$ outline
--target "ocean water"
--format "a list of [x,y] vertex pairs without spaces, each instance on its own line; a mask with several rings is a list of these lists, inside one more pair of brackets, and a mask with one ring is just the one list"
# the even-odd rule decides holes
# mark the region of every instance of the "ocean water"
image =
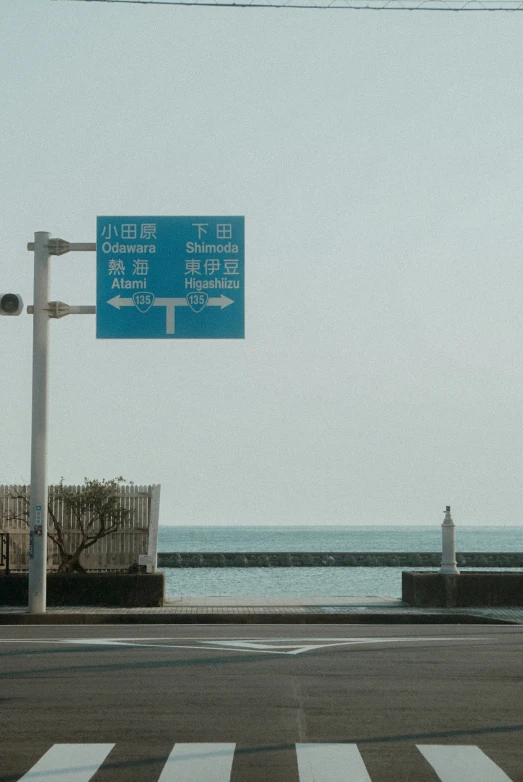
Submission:
[[[415,527],[399,526],[375,526],[275,527],[271,526],[241,527],[192,527],[160,526],[158,550],[162,552],[252,552],[305,551],[309,552],[394,551],[441,551],[441,526],[436,525]],[[300,568],[166,568],[166,595],[171,598],[178,595],[265,596],[401,596],[401,568]],[[523,528],[513,527],[456,527],[456,539],[457,551],[484,552],[519,552],[523,550]]]

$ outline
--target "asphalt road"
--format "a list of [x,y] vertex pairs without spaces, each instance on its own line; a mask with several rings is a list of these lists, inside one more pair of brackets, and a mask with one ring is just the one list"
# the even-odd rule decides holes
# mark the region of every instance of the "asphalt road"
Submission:
[[523,782],[523,626],[384,626],[181,625],[105,626],[0,627],[0,782],[31,779],[35,782],[264,782],[507,782]]

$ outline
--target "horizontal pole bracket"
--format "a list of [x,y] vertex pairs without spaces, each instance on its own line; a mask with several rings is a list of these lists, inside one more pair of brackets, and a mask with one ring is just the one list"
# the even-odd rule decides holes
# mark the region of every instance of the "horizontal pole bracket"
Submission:
[[[61,239],[49,239],[48,246],[49,255],[61,255],[70,252],[96,252],[96,243],[70,243]],[[27,245],[27,249],[30,251],[34,251],[35,247],[35,243],[30,241]]]
[[[81,314],[96,314],[96,305],[68,305],[59,301],[53,301],[48,303],[47,311],[49,318],[54,318],[58,319],[68,315]],[[28,314],[34,314],[34,305],[28,305],[27,310]]]

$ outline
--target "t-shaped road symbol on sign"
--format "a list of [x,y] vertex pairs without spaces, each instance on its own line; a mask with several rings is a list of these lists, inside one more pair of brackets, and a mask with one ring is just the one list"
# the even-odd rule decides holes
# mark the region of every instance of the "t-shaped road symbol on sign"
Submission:
[[208,297],[206,293],[190,293],[186,298],[155,298],[153,294],[146,292],[136,292],[132,298],[116,296],[106,302],[118,310],[122,307],[133,306],[143,313],[147,312],[152,306],[162,306],[166,308],[166,334],[175,334],[175,308],[178,306],[189,306],[195,312],[199,312],[207,306],[215,306],[223,309],[235,302],[222,294],[220,297]]

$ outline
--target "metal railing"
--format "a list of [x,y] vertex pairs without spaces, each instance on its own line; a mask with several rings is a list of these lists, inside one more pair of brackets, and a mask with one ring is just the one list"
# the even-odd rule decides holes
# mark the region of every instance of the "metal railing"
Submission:
[[[152,558],[147,566],[148,572],[154,572],[156,564],[160,493],[160,485],[132,485],[120,487],[119,495],[122,507],[131,512],[118,531],[101,539],[82,555],[81,565],[90,571],[125,571],[143,556]],[[30,499],[30,487],[21,485],[0,485],[0,531],[10,534],[10,572],[28,572],[30,563],[29,505]],[[63,502],[57,500],[53,505],[53,511],[62,529],[67,543],[73,550],[81,538],[81,531],[73,515]],[[60,563],[58,548],[49,538],[47,546],[47,570],[56,570]],[[66,486],[68,491],[74,494],[83,492],[83,486]],[[48,495],[52,500],[55,487],[49,486]],[[53,529],[51,518],[48,519],[48,529]]]

